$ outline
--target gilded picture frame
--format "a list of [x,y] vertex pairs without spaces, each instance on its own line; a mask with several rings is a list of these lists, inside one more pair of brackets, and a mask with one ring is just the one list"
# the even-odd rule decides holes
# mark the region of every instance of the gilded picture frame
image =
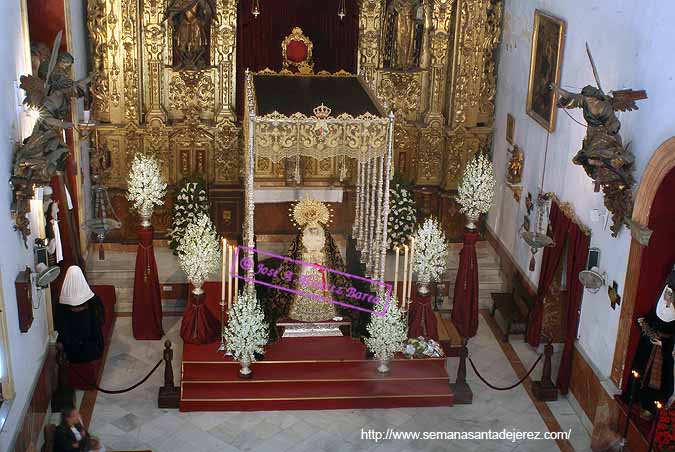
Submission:
[[551,83],[559,84],[566,28],[566,22],[562,19],[550,15],[540,10],[536,10],[534,17],[528,89],[526,108],[527,114],[549,132],[554,132],[556,124],[557,110],[555,94],[550,88]]
[[506,128],[506,140],[510,145],[515,145],[515,118],[511,113],[507,113]]

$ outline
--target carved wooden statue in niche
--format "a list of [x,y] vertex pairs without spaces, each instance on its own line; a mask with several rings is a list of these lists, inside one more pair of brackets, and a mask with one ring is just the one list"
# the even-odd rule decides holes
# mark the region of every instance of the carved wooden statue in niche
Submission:
[[419,67],[420,53],[424,26],[423,21],[422,6],[420,0],[392,0],[389,4],[387,10],[387,26],[385,48],[385,65],[392,69],[407,70]]
[[188,70],[200,70],[210,66],[210,34],[211,24],[216,11],[214,0],[170,0],[165,13],[165,19],[173,26],[173,69]]

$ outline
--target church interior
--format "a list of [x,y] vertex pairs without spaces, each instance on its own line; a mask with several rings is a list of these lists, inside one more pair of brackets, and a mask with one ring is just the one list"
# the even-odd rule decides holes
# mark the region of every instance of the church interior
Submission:
[[675,6],[667,2],[600,0],[3,0],[0,9],[0,136],[0,199],[4,204],[0,228],[0,452],[479,451],[483,452],[608,451],[675,451],[675,125],[668,110],[675,102],[675,63],[671,61]]

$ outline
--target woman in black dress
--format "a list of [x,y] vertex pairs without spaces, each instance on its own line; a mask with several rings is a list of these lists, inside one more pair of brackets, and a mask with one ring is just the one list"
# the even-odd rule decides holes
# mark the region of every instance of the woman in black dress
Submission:
[[80,363],[93,361],[102,357],[104,346],[104,341],[101,329],[104,323],[104,309],[100,298],[92,292],[79,266],[71,266],[67,271],[61,291],[59,302],[62,308],[59,330],[58,342],[62,343],[66,354],[67,360],[72,363]]

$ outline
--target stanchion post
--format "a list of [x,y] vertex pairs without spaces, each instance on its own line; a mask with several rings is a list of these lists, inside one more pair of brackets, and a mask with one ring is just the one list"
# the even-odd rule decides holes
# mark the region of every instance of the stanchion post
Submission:
[[62,343],[57,342],[55,346],[56,352],[55,356],[57,372],[57,386],[52,396],[51,408],[53,412],[61,412],[66,409],[75,407],[75,393],[68,383],[67,379],[66,358]]
[[169,409],[175,409],[179,408],[180,394],[180,387],[175,386],[174,381],[173,369],[172,365],[173,355],[172,344],[170,340],[166,340],[164,345],[165,347],[163,355],[165,364],[164,377],[164,386],[159,388],[158,403],[158,408]]
[[544,360],[541,380],[532,382],[532,393],[539,401],[555,401],[558,397],[558,391],[551,378],[551,363],[553,352],[553,346],[551,342],[551,338],[547,337],[545,346],[544,347]]
[[462,343],[459,354],[459,364],[455,383],[451,383],[450,386],[454,396],[453,400],[454,404],[472,404],[473,400],[473,393],[466,380],[466,376],[467,372],[466,367],[466,361],[468,357],[468,346],[467,348],[468,341],[466,338],[462,338]]

